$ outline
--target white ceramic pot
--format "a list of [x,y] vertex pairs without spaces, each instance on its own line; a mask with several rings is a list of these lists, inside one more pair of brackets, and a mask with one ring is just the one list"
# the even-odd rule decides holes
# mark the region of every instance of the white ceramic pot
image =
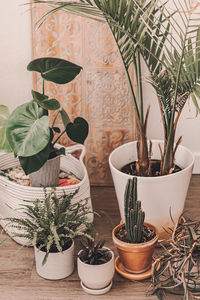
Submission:
[[74,243],[73,241],[71,247],[67,249],[62,252],[53,253],[49,253],[46,263],[42,265],[43,260],[45,256],[46,252],[38,250],[38,248],[34,247],[35,258],[36,268],[38,275],[46,279],[55,280],[61,279],[71,275],[74,269]]
[[90,289],[97,290],[103,289],[108,286],[111,282],[114,275],[114,255],[113,251],[109,250],[112,256],[110,260],[104,264],[98,265],[90,265],[83,262],[78,257],[77,262],[78,274],[81,280],[84,285],[85,286]]
[[39,187],[43,186],[48,187],[54,187],[58,185],[59,176],[60,170],[60,156],[57,156],[53,158],[46,161],[46,163],[37,171],[30,174],[29,176],[31,184],[34,187]]
[[[182,146],[179,146],[175,156],[175,162],[182,170],[174,174],[156,177],[138,177],[138,199],[142,201],[142,207],[145,212],[145,222],[151,223],[158,229],[160,238],[166,237],[166,231],[169,227],[173,228],[173,221],[177,222],[179,217],[183,211],[185,201],[189,185],[194,163],[194,156],[188,149]],[[122,220],[124,220],[124,194],[126,185],[128,179],[134,177],[119,171],[123,166],[137,160],[137,152],[136,150],[137,142],[135,141],[123,145],[117,148],[110,154],[109,163],[112,175]],[[158,145],[159,144],[163,145],[163,141],[152,140],[152,159],[160,159],[160,153]],[[172,222],[171,215],[173,219]]]

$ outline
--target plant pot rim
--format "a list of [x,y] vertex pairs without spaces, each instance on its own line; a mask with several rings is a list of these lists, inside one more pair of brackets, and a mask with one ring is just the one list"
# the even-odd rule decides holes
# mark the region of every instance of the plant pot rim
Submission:
[[[94,268],[94,267],[98,268],[102,268],[106,265],[110,263],[114,260],[114,254],[113,250],[112,250],[108,247],[104,246],[101,248],[106,249],[108,249],[109,250],[111,254],[111,258],[109,259],[110,260],[102,264],[96,265],[91,265],[84,262],[83,262],[78,256],[77,259],[81,264],[85,265],[89,268]],[[78,255],[83,251],[85,250],[81,249],[78,253]]]
[[[54,252],[49,252],[49,256],[51,254],[61,254],[70,250],[74,247],[74,241],[75,240],[71,239],[72,242],[70,247],[66,249],[61,251],[60,253],[60,251]],[[44,251],[43,251],[39,249],[38,248],[35,244],[34,247],[37,252],[46,253],[48,252]]]
[[[159,176],[151,176],[145,177],[143,176],[131,175],[124,173],[115,167],[112,162],[112,158],[115,153],[120,149],[124,148],[132,144],[136,144],[138,142],[136,141],[132,141],[121,145],[112,151],[109,156],[109,165],[113,167],[111,168],[114,168],[116,172],[120,174],[122,173],[128,178],[126,179],[136,177],[139,179],[142,178],[143,181],[158,180],[165,180],[166,177],[173,176],[179,176],[180,173],[187,172],[187,170],[191,168],[192,165],[194,165],[195,158],[193,153],[186,147],[182,145],[179,145],[178,148],[186,151],[190,154],[192,159],[190,164],[185,168],[184,168],[178,172],[170,174]],[[150,141],[153,143],[159,143],[163,144],[165,142],[162,140],[158,140],[154,139]],[[148,141],[149,143],[149,140]]]
[[154,231],[156,235],[155,236],[154,238],[146,242],[140,243],[129,243],[122,241],[116,237],[115,233],[121,228],[126,225],[124,221],[113,228],[112,232],[112,236],[114,241],[117,245],[121,245],[125,248],[143,248],[147,246],[150,246],[156,243],[159,237],[158,235],[158,231],[156,227],[150,223],[144,222],[144,226],[148,227],[149,228]]

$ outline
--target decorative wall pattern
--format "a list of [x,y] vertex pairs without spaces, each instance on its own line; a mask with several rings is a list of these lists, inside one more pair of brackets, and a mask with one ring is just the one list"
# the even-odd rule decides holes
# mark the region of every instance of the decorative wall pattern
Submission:
[[[108,163],[108,156],[111,151],[122,143],[135,139],[135,120],[126,79],[120,59],[111,34],[107,25],[67,14],[62,12],[51,15],[43,24],[39,29],[35,30],[35,24],[45,12],[44,6],[40,7],[38,6],[32,8],[32,14],[33,58],[45,56],[55,56],[67,59],[82,66],[83,70],[79,76],[73,82],[66,85],[56,85],[49,83],[45,85],[46,93],[58,99],[69,114],[72,119],[79,114],[88,120],[90,127],[90,133],[85,144],[87,148],[86,164],[90,178],[91,184],[108,185],[112,184]],[[41,88],[41,83],[36,75],[33,76],[34,88]],[[63,136],[62,143],[68,145],[69,141]]]

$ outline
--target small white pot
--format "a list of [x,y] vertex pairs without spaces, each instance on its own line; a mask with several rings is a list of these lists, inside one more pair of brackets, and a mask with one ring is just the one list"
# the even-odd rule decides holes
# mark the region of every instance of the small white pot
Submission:
[[71,275],[74,269],[74,243],[72,240],[72,244],[71,247],[67,249],[62,252],[54,253],[49,253],[46,263],[42,265],[43,260],[45,256],[46,252],[38,250],[38,248],[34,247],[35,256],[36,270],[39,276],[40,276],[46,279],[55,280],[61,279]]
[[[109,249],[112,256],[110,260],[104,264],[98,265],[90,265],[83,262],[78,258],[77,261],[78,274],[80,278],[82,283],[88,288],[94,290],[98,290],[103,289],[108,286],[111,282],[114,275],[114,252]],[[107,250],[109,248],[103,247]]]
[[55,156],[57,157],[47,160],[46,162],[39,170],[30,174],[29,176],[31,184],[34,187],[42,187],[40,186],[49,187],[54,187],[58,185],[59,176],[60,168],[60,156]]
[[[169,227],[173,228],[173,221],[176,223],[183,211],[185,201],[194,163],[194,156],[188,149],[182,146],[179,146],[175,156],[175,163],[183,169],[176,173],[168,175],[156,177],[137,177],[138,181],[138,199],[142,201],[142,207],[145,212],[145,222],[152,224],[158,229],[160,238],[166,238],[166,231]],[[128,178],[133,178],[133,176],[124,173],[120,171],[123,166],[137,160],[137,142],[135,141],[123,145],[117,148],[110,154],[109,163],[112,175],[122,220],[124,220],[124,193]],[[152,140],[152,159],[160,159],[159,143],[163,148],[163,141]],[[172,222],[171,215],[173,219]]]

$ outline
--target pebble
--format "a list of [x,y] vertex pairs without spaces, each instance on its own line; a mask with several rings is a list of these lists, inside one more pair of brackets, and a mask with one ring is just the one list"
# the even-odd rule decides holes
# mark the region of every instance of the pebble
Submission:
[[[17,167],[15,168],[9,169],[4,171],[6,176],[9,178],[10,178],[20,184],[26,186],[31,186],[30,180],[28,175],[26,175],[21,167]],[[59,186],[64,186],[76,184],[80,182],[80,181],[76,176],[72,174],[68,174],[62,171],[61,171],[59,175]]]

